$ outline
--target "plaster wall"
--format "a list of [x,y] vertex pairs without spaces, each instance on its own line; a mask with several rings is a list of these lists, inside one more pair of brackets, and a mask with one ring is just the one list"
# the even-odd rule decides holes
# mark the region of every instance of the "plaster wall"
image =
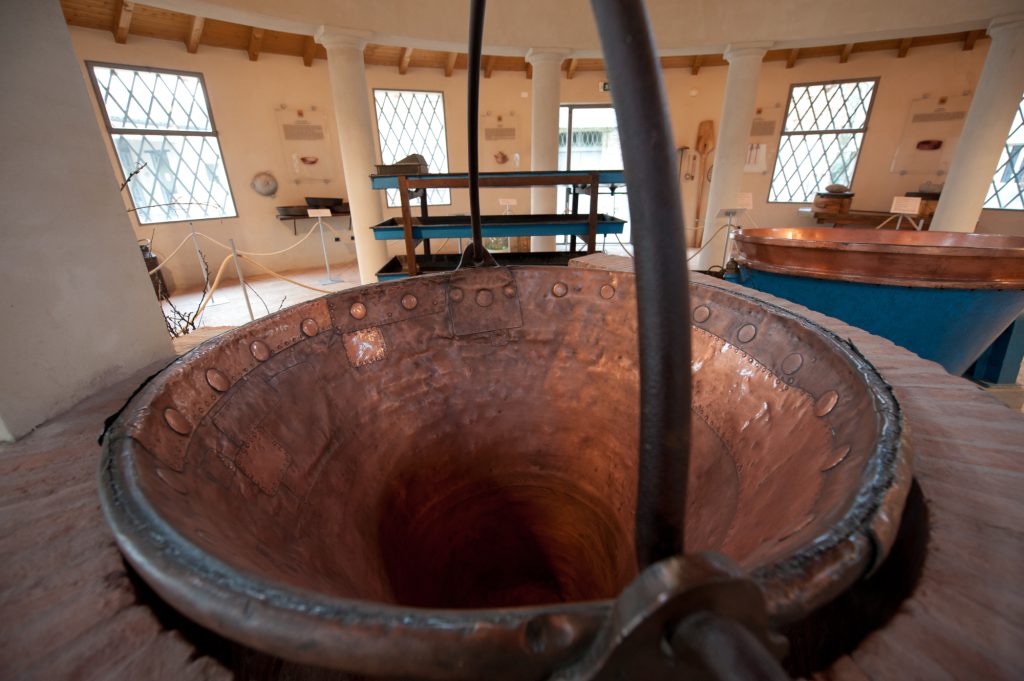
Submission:
[[0,73],[0,124],[7,133],[0,168],[0,213],[5,218],[0,233],[0,402],[0,439],[15,439],[92,393],[123,378],[156,361],[172,358],[173,350],[126,215],[99,136],[58,2],[22,2],[0,4],[0,61],[9,66]]
[[[290,224],[275,219],[274,206],[302,203],[304,195],[347,195],[341,172],[336,182],[314,189],[282,182],[276,198],[259,197],[247,187],[250,177],[260,170],[270,170],[282,181],[289,173],[277,135],[274,111],[279,106],[316,106],[333,117],[326,64],[322,59],[306,68],[298,58],[268,54],[251,63],[244,52],[201,46],[198,54],[188,54],[182,44],[131,36],[127,45],[116,45],[108,32],[71,28],[73,42],[79,58],[197,71],[204,73],[239,214],[238,218],[196,223],[198,229],[223,241],[232,236],[241,249],[264,252],[283,249],[297,242]],[[887,210],[894,195],[916,189],[924,180],[943,180],[938,176],[892,174],[889,169],[913,99],[958,96],[972,91],[983,64],[989,41],[983,39],[969,52],[954,44],[915,48],[902,60],[887,52],[854,53],[844,65],[834,57],[802,60],[789,70],[783,62],[768,62],[762,68],[756,106],[762,110],[760,117],[777,120],[773,136],[748,139],[768,145],[768,172],[744,175],[742,190],[753,193],[753,222],[763,227],[810,225],[811,217],[798,213],[799,204],[767,203],[768,189],[790,86],[795,83],[877,77],[880,82],[853,185],[855,210]],[[450,171],[463,171],[467,168],[465,70],[446,78],[441,70],[413,68],[401,76],[396,67],[368,66],[367,73],[369,88],[440,90],[444,94]],[[687,69],[668,69],[664,73],[676,146],[693,146],[700,120],[719,121],[727,67],[705,67],[695,76]],[[517,140],[499,146],[510,157],[519,152],[521,169],[530,169],[530,82],[523,73],[497,72],[481,81],[481,112],[516,120]],[[607,78],[603,72],[576,72],[574,79],[561,79],[562,103],[609,103],[609,94],[600,91],[599,82]],[[312,238],[288,253],[259,259],[277,271],[317,265],[322,261],[318,239]],[[1024,234],[1024,213],[985,210],[977,231]],[[519,202],[513,212],[524,213],[530,208],[528,189],[484,189],[481,196],[484,213],[501,213],[498,198],[514,198]],[[172,286],[193,286],[199,282],[199,269],[191,253],[182,254],[166,268]],[[156,227],[156,248],[165,254],[187,234],[187,224],[167,224]],[[453,190],[450,206],[431,206],[432,215],[468,213],[466,190]],[[697,181],[681,182],[688,229],[693,226]],[[500,165],[493,159],[494,143],[481,142],[482,171],[514,170],[513,162]],[[339,263],[355,258],[350,241],[328,242],[332,262]],[[214,268],[224,252],[210,245],[207,258]],[[153,228],[137,229],[138,237],[150,237]],[[386,217],[398,216],[399,210],[384,207]],[[456,242],[435,245],[454,252]],[[402,245],[392,242],[391,253],[400,252]],[[106,141],[112,163],[114,154]]]

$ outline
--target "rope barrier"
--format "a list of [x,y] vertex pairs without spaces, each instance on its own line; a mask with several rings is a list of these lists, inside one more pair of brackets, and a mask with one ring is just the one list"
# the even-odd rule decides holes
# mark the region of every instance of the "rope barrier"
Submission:
[[212,285],[205,295],[199,307],[186,325],[182,327],[181,332],[184,333],[189,325],[195,327],[195,323],[204,310],[207,305],[212,298],[214,292],[218,286],[225,269],[227,265],[231,260],[233,256],[229,254],[224,259],[218,269]]
[[[156,267],[149,271],[150,276],[151,275],[161,270],[180,250],[191,237],[190,235],[184,238],[168,257],[164,258],[162,262]],[[152,252],[155,253],[157,252],[150,246]]]
[[277,273],[258,262],[244,255],[240,255],[241,259],[262,269],[271,275],[279,279],[313,291],[326,294],[335,292],[332,291],[311,286]]
[[[315,223],[308,232],[296,243],[286,248],[277,251],[269,252],[251,252],[240,250],[236,251],[241,255],[256,257],[267,257],[284,253],[297,247],[310,237],[317,228]],[[204,233],[197,232],[197,235],[201,236],[229,251],[231,247],[223,243]]]

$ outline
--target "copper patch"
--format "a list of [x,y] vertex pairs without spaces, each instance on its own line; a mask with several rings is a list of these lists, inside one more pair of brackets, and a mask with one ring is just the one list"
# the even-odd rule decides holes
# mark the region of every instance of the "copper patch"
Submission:
[[268,345],[261,340],[255,340],[250,345],[250,352],[254,358],[261,362],[265,361],[270,358],[271,353]]
[[191,425],[180,412],[172,408],[167,408],[164,412],[164,418],[169,427],[176,432],[182,435],[188,435],[191,431]]
[[284,449],[261,427],[257,427],[240,451],[236,458],[237,467],[267,495],[273,496],[276,492],[288,463],[288,456]]
[[304,335],[308,337],[312,337],[318,334],[319,330],[319,326],[315,320],[311,318],[306,318],[301,324],[301,330]]
[[205,379],[210,387],[219,392],[225,392],[229,389],[231,385],[230,381],[224,373],[214,368],[210,368],[205,373]]
[[352,366],[359,367],[385,359],[387,355],[387,348],[384,336],[379,328],[370,328],[344,334],[343,339],[348,359]]

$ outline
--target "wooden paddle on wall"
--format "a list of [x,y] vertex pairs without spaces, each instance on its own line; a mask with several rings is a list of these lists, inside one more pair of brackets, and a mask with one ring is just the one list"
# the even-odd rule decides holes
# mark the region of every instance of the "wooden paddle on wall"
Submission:
[[696,142],[694,146],[694,152],[700,156],[700,169],[697,176],[698,184],[694,228],[695,240],[694,247],[700,247],[702,239],[703,226],[700,222],[704,185],[706,181],[706,167],[707,157],[715,149],[715,140],[714,125],[712,120],[704,120],[699,123]]

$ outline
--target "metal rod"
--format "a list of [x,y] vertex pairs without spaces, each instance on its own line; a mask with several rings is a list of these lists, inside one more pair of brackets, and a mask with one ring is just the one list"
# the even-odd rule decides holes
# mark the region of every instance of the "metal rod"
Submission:
[[473,0],[471,5],[470,24],[470,40],[468,54],[468,167],[470,211],[473,245],[473,259],[477,264],[484,260],[480,211],[479,186],[479,156],[478,143],[480,67],[486,0]]
[[641,0],[591,0],[600,36],[619,128],[626,182],[630,190],[631,228],[635,249],[638,312],[641,402],[638,497],[636,520],[636,551],[640,568],[682,552],[690,437],[690,317],[682,206],[675,175],[674,150],[660,68],[648,19]]
[[699,612],[686,618],[676,626],[669,636],[670,647],[679,659],[695,662],[710,674],[710,678],[733,681],[789,681],[789,677],[776,659],[746,627],[735,620],[710,612]]
[[249,316],[251,321],[255,320],[247,291],[243,273],[238,256],[234,241],[233,239],[229,239],[228,242],[231,248],[232,254],[238,277],[242,290]]
[[323,283],[328,284],[333,282],[332,276],[330,270],[329,261],[323,224],[322,221],[322,217],[317,217],[317,225],[319,229],[325,265],[326,279]]

